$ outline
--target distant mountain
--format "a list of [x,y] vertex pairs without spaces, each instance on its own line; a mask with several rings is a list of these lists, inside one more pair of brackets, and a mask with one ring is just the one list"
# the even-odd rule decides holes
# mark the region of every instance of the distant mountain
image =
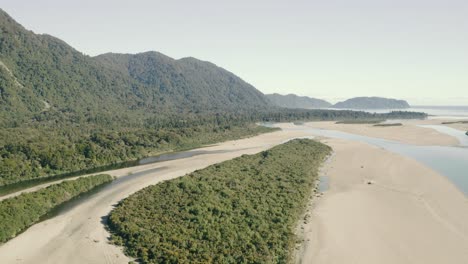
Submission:
[[411,107],[406,101],[402,100],[393,99],[378,97],[355,97],[357,98],[352,98],[345,101],[336,103],[332,108],[351,109],[403,109]]
[[275,93],[273,94],[266,94],[266,97],[274,104],[281,107],[288,108],[299,108],[306,109],[325,108],[330,107],[332,104],[324,100],[309,97],[305,96],[300,96],[293,94],[283,95]]
[[261,92],[232,73],[211,63],[191,58],[175,60],[157,52],[149,52],[138,54],[106,54],[95,57],[86,56],[59,39],[48,35],[35,34],[19,24],[0,8],[0,118],[20,121],[29,120],[47,110],[62,118],[89,119],[106,117],[110,119],[120,118],[125,115],[136,116],[143,114],[155,114],[162,115],[177,112],[219,112],[248,111],[268,108],[273,106]]

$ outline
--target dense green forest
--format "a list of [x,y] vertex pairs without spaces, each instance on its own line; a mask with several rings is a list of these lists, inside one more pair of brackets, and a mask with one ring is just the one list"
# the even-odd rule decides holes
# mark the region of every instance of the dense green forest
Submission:
[[76,123],[62,122],[52,123],[48,126],[40,124],[36,126],[24,126],[0,130],[0,186],[17,182],[102,166],[140,158],[165,152],[192,148],[207,144],[254,135],[274,130],[273,129],[254,125],[258,121],[271,122],[327,120],[381,119],[394,119],[425,116],[420,114],[401,112],[396,112],[388,114],[370,114],[365,112],[345,111],[310,110],[286,110],[259,112],[248,114],[209,114],[187,115],[179,118],[166,119],[156,116],[145,121],[144,125],[126,127],[113,124],[99,126],[87,123]]
[[138,54],[105,54],[95,57],[84,55],[57,38],[28,31],[0,9],[0,186],[35,179],[132,160],[164,152],[189,148],[231,139],[255,135],[272,130],[255,126],[255,122],[273,122],[319,120],[338,120],[376,118],[424,118],[424,114],[401,112],[379,115],[362,112],[289,109],[277,108],[259,91],[235,75],[211,63],[190,58],[176,60],[156,52],[149,52]]
[[39,35],[25,29],[6,13],[0,9],[0,96],[0,126],[14,126],[24,122],[35,122],[47,119],[54,121],[58,118],[76,122],[89,122],[99,124],[104,124],[117,121],[121,124],[141,122],[144,118],[154,115],[169,117],[173,114],[208,112],[244,111],[269,108],[270,104],[261,92],[235,75],[211,63],[191,58],[176,60],[156,52],[148,52],[137,54],[106,54],[95,57],[86,56],[59,39],[48,35]]
[[311,195],[320,165],[331,151],[330,147],[310,139],[296,139],[255,155],[244,155],[238,158],[211,166],[182,177],[145,188],[122,201],[109,215],[109,226],[113,233],[112,238],[115,243],[124,245],[126,253],[144,263],[285,263],[291,259],[291,253],[295,243],[294,229]]
[[135,55],[107,54],[96,57],[89,57],[77,51],[62,41],[49,35],[39,35],[25,29],[6,13],[0,10],[0,185],[135,159],[162,152],[193,147],[224,140],[248,136],[271,130],[257,127],[243,120],[237,120],[236,115],[269,108],[269,103],[262,93],[233,74],[211,63],[189,58],[176,60],[155,52],[149,52]]
[[219,142],[225,140],[240,138],[274,130],[270,128],[247,125],[240,127],[215,127],[206,125],[189,128],[173,129],[150,129],[138,128],[106,129],[89,129],[77,130],[72,127],[65,127],[59,130],[52,129],[38,130],[28,130],[28,133],[2,133],[0,138],[6,139],[0,149],[0,186],[17,182],[45,177],[117,163],[141,158],[165,152],[180,150],[196,147],[206,144]]
[[18,196],[10,198],[0,201],[0,244],[14,237],[38,221],[54,208],[63,203],[73,198],[98,186],[113,180],[111,176],[102,174],[93,176],[79,178],[75,180],[65,181],[61,183],[52,185],[34,192],[24,193]]

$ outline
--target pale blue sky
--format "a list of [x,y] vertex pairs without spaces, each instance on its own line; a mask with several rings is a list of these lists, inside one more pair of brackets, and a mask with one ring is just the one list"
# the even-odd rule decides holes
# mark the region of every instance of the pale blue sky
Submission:
[[111,1],[23,0],[0,1],[0,6],[27,28],[37,33],[46,33],[59,37],[85,54],[94,55],[107,52],[137,53],[154,49],[174,58],[190,56],[210,61],[235,73],[265,93],[293,93],[327,99],[333,102],[355,96],[381,96],[407,99],[412,104],[439,104],[468,105],[468,0],[369,0],[249,1],[245,0],[229,1],[202,0],[194,1],[147,1],[139,0],[127,1],[115,0]]

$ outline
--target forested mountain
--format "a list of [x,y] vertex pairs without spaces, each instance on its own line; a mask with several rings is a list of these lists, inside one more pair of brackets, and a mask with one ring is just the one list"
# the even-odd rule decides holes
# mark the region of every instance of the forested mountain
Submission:
[[410,108],[410,105],[406,101],[402,100],[393,99],[378,97],[355,97],[342,102],[339,102],[334,105],[333,104],[333,108],[356,109],[401,109]]
[[138,84],[139,89],[134,89],[134,93],[141,99],[141,106],[148,108],[171,108],[181,110],[188,109],[194,111],[228,110],[233,111],[241,109],[256,109],[268,107],[269,103],[262,93],[233,74],[209,62],[201,61],[194,58],[186,58],[175,60],[160,53],[154,52],[146,52],[134,55],[128,54],[105,54],[95,57],[96,61],[118,73],[128,79]]
[[155,52],[148,52],[134,55],[124,54],[105,54],[94,58],[84,55],[57,38],[47,35],[39,35],[27,30],[17,23],[4,11],[0,11],[0,84],[1,116],[3,122],[21,119],[24,121],[40,113],[50,105],[50,111],[59,111],[61,116],[81,119],[106,118],[114,119],[117,112],[121,116],[132,115],[132,111],[161,114],[168,111],[192,111],[196,112],[211,111],[237,111],[267,108],[270,104],[263,94],[233,74],[213,64],[192,58],[176,60]]
[[[62,41],[49,35],[39,35],[25,29],[0,9],[0,186],[31,180],[46,178],[56,175],[118,163],[164,152],[196,147],[206,144],[253,135],[271,129],[256,126],[255,122],[268,121],[316,120],[332,120],[376,118],[374,114],[360,112],[293,109],[282,109],[273,105],[262,93],[233,74],[211,63],[191,58],[176,60],[155,52],[136,54],[105,54],[95,57],[86,56]],[[384,115],[401,118],[423,117],[423,114],[405,113],[400,112]]]
[[332,104],[324,100],[309,97],[305,96],[300,96],[293,94],[282,95],[275,93],[273,94],[266,94],[266,96],[271,102],[277,106],[285,108],[296,108],[309,109],[324,108],[331,107]]

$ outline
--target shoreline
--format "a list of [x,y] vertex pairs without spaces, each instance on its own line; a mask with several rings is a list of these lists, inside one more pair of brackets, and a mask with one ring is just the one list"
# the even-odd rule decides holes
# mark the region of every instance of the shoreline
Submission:
[[324,162],[321,167],[319,173],[319,177],[317,178],[304,212],[301,216],[295,229],[295,233],[297,238],[297,242],[293,251],[292,258],[292,263],[298,264],[302,263],[305,252],[308,247],[310,241],[306,234],[316,231],[311,229],[310,223],[312,216],[313,211],[321,198],[326,192],[329,188],[329,187],[325,190],[320,190],[320,176],[327,176],[328,178],[327,172],[330,165],[335,155],[334,150],[330,155]]
[[326,172],[329,177],[330,188],[318,200],[316,196],[312,205],[310,220],[304,226],[304,240],[301,251],[297,252],[296,263],[433,263],[463,263],[468,257],[468,200],[447,178],[413,160],[364,143],[359,143],[347,140],[327,138],[320,140],[334,149],[335,156]]

